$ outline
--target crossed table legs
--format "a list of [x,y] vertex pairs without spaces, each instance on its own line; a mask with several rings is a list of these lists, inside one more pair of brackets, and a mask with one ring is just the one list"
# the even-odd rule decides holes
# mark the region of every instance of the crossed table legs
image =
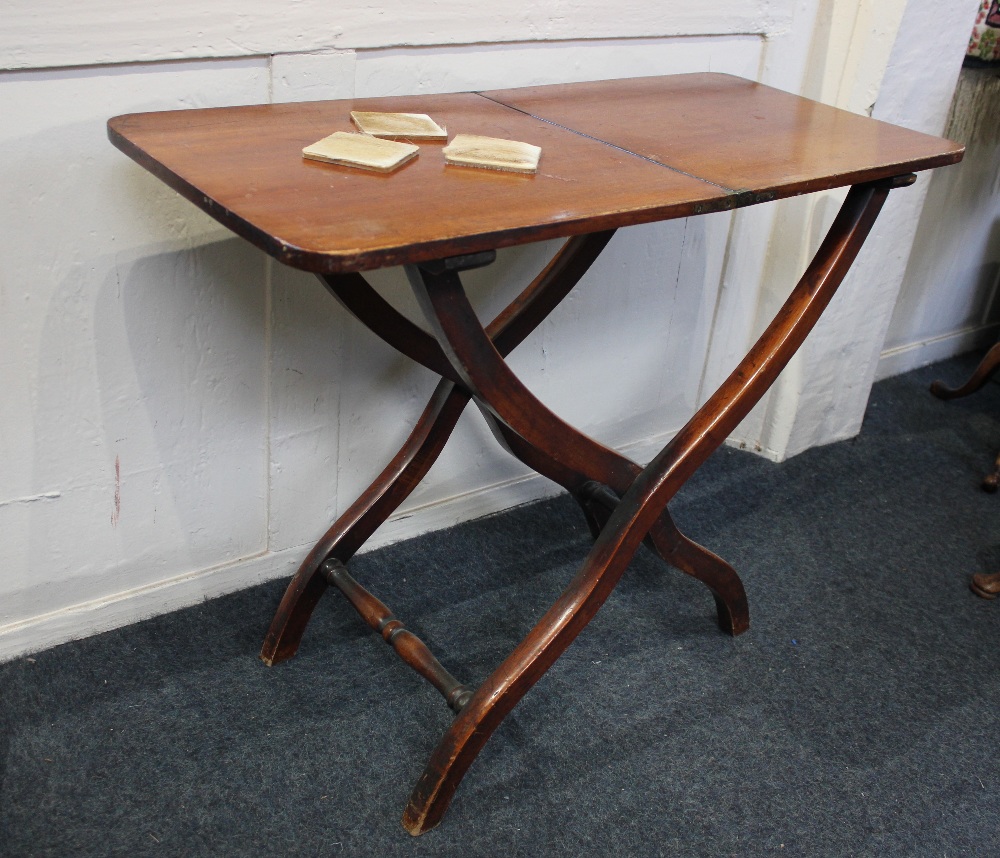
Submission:
[[[327,287],[352,314],[396,349],[439,374],[442,379],[407,441],[371,486],[315,545],[290,583],[265,640],[260,657],[270,666],[294,656],[315,604],[330,584],[340,589],[367,622],[416,670],[438,688],[457,714],[419,779],[404,813],[403,824],[413,835],[422,833],[439,823],[463,775],[498,725],[597,613],[643,541],[667,562],[707,584],[715,599],[721,627],[735,636],[748,628],[746,595],[739,577],[727,563],[678,532],[666,504],[761,398],[801,344],[843,280],[869,232],[891,188],[912,184],[913,175],[853,186],[823,244],[776,317],[731,375],[645,469],[568,425],[535,398],[503,360],[566,296],[611,239],[610,231],[570,239],[547,267],[490,325],[483,327],[465,296],[459,272],[492,262],[494,251],[406,266],[409,281],[434,334],[433,338],[385,302],[358,274],[321,277]],[[458,682],[380,601],[353,580],[344,565],[411,492],[437,458],[469,401],[474,399],[501,445],[527,465],[566,488],[581,506],[595,540],[587,559],[559,598],[509,656],[477,690]]]

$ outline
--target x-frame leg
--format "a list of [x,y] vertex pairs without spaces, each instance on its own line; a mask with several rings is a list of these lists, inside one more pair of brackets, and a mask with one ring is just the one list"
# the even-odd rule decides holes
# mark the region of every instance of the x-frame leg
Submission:
[[[802,343],[843,280],[869,232],[890,190],[913,182],[913,175],[853,187],[812,263],[765,332],[726,381],[654,460],[644,469],[590,439],[555,416],[527,390],[507,366],[503,356],[536,327],[583,274],[611,236],[609,232],[571,240],[541,275],[487,329],[478,321],[462,289],[458,272],[477,260],[456,260],[407,267],[411,283],[436,337],[436,342],[369,291],[346,288],[343,280],[326,279],[327,285],[354,314],[399,350],[439,373],[443,378],[409,440],[368,491],[317,544],[290,585],[265,642],[261,658],[272,664],[293,655],[314,605],[329,582],[337,585],[375,628],[443,692],[459,713],[431,758],[410,799],[402,823],[413,835],[422,833],[439,823],[463,775],[498,725],[588,623],[609,595],[644,539],[667,561],[707,582],[716,598],[722,623],[735,633],[745,628],[745,594],[730,566],[680,534],[669,517],[666,504],[761,398]],[[437,457],[465,405],[473,396],[503,445],[530,466],[568,488],[583,506],[596,539],[590,554],[560,597],[495,672],[475,692],[458,685],[449,675],[436,676],[429,652],[421,643],[411,661],[396,642],[403,628],[382,604],[338,573],[345,561],[405,498]]]
[[[331,579],[331,560],[345,564],[418,484],[440,454],[471,396],[436,341],[397,311],[367,284],[360,274],[320,278],[334,296],[353,315],[394,348],[443,377],[402,448],[371,485],[313,547],[290,582],[260,651],[262,660],[271,667],[294,656],[313,610],[329,584],[343,580],[342,573]],[[614,235],[612,230],[570,239],[548,265],[487,328],[499,352],[507,354],[527,337],[573,288]],[[745,595],[737,575],[723,560],[681,535],[669,519],[661,529],[668,535],[654,548],[666,561],[709,585],[716,602],[721,627],[737,635],[749,626]],[[593,502],[579,492],[586,479],[570,479],[528,454],[530,447],[503,427],[506,437],[498,433],[501,443],[515,455],[575,494],[594,529]],[[641,468],[610,450],[603,451],[617,462],[618,479],[605,477],[605,481],[623,487]],[[458,269],[466,269],[476,261],[462,258],[449,261]]]
[[[331,527],[307,555],[289,585],[262,645],[261,658],[270,667],[294,656],[313,610],[330,582],[323,565],[330,561],[347,562],[416,487],[439,455],[471,397],[458,378],[437,343],[378,295],[359,274],[320,278],[330,291],[351,313],[399,351],[443,376],[404,445],[371,485]],[[612,237],[613,230],[569,240],[551,262],[488,327],[502,353],[508,353],[536,328],[580,279]]]

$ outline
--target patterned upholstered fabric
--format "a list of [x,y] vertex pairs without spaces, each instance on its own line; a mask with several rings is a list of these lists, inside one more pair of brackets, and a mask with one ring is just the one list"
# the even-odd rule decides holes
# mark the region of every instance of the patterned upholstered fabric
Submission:
[[967,56],[983,62],[1000,62],[1000,0],[982,0],[967,50]]

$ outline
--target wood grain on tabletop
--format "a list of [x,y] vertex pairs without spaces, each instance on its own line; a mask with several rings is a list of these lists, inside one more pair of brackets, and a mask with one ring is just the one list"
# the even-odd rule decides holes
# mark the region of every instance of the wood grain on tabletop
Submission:
[[714,72],[535,87],[484,92],[484,96],[735,191],[747,190],[777,198],[879,179],[958,162],[965,148],[960,144],[858,115],[734,76]]
[[[304,269],[328,273],[369,269],[692,214],[698,204],[726,199],[720,189],[510,109],[475,94],[461,94],[267,105],[126,115],[109,121],[109,136],[120,149],[228,227],[282,261]],[[350,110],[420,111],[446,127],[451,137],[463,132],[512,139],[543,148],[538,174],[523,175],[446,165],[440,143],[421,143],[418,158],[388,176],[302,159],[301,148],[338,130],[351,131]]]

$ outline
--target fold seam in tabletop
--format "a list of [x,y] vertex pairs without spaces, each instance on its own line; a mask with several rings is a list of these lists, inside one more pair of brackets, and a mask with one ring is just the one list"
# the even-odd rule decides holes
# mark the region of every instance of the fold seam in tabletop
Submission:
[[733,195],[745,193],[746,189],[734,189],[645,155],[636,152],[630,149],[559,123],[547,118],[491,97],[483,92],[477,90],[474,94],[500,106],[513,110],[524,115],[582,137],[604,145],[653,164],[690,178],[718,188],[728,195]]

